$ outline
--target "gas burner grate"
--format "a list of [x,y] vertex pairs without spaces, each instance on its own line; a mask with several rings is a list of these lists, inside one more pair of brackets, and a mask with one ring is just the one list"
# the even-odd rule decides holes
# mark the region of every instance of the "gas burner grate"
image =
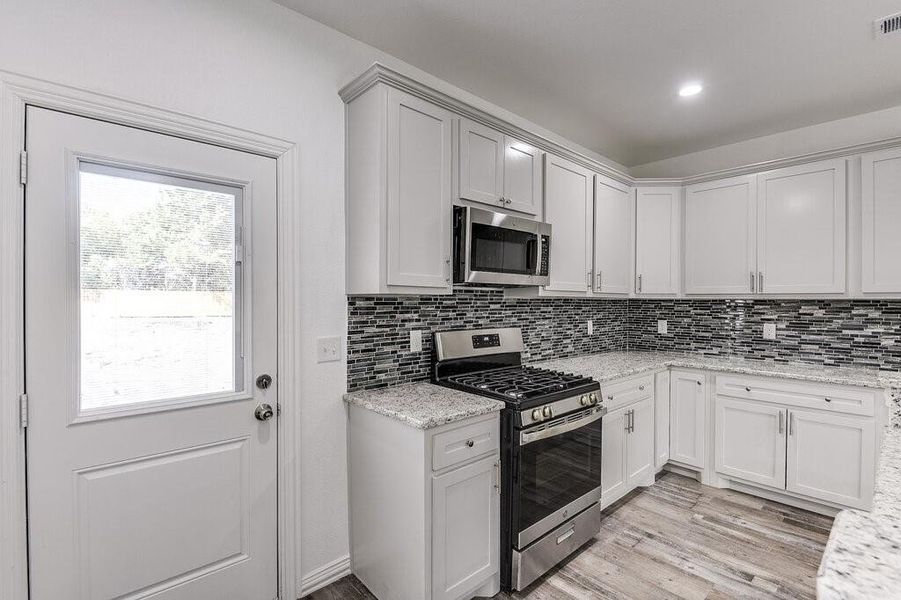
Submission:
[[592,378],[532,367],[517,366],[452,376],[448,377],[447,381],[459,387],[477,392],[494,394],[515,401],[540,397],[592,383]]

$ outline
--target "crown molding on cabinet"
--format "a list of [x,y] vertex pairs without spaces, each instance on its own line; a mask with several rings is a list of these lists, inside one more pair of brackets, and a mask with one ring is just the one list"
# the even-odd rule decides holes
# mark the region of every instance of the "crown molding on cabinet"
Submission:
[[535,133],[519,127],[426,85],[380,63],[376,62],[362,74],[339,90],[339,96],[347,104],[377,83],[384,83],[499,131],[514,138],[566,159],[592,171],[628,185],[633,185],[635,180],[630,175]]
[[823,160],[839,158],[901,146],[901,137],[886,138],[881,140],[765,161],[683,177],[659,178],[637,178],[533,132],[526,130],[431,87],[376,61],[370,68],[340,89],[339,94],[344,102],[348,103],[379,82],[387,84],[485,125],[617,181],[632,186],[652,187],[661,186],[682,186],[756,173]]

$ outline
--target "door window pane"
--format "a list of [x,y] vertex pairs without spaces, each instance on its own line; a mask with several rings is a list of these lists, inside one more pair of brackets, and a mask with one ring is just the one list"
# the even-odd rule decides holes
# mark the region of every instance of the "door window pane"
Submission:
[[236,271],[236,214],[240,214],[240,190],[225,187],[84,163],[79,173],[80,303],[80,404],[82,411],[240,390],[239,354],[240,296],[236,291],[241,272]]

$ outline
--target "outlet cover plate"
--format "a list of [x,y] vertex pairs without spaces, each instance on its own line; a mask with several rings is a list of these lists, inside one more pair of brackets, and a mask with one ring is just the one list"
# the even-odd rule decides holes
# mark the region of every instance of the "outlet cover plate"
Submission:
[[317,362],[321,363],[326,362],[339,361],[341,357],[341,338],[337,336],[321,337],[317,338]]
[[410,352],[421,352],[423,348],[422,343],[422,330],[410,330]]
[[587,332],[589,336],[593,335],[593,322],[591,319],[587,320]]
[[658,334],[668,334],[668,320],[657,320],[657,330]]
[[763,339],[768,340],[776,340],[776,323],[765,323],[763,326]]

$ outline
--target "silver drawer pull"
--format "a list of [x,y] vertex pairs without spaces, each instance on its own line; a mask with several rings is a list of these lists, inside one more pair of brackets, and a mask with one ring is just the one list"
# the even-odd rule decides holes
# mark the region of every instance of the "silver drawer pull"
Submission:
[[566,540],[570,537],[575,534],[575,524],[573,524],[571,529],[556,538],[556,544],[560,544]]
[[466,446],[470,448],[472,448],[474,445],[474,441],[471,439],[470,439],[466,441]]
[[637,388],[641,391],[643,391],[645,388],[645,386],[643,385],[641,385]]
[[832,399],[828,397],[826,397],[824,398],[827,403],[832,401]]
[[613,395],[609,395],[607,396],[608,400],[612,401],[614,397]]
[[749,387],[745,387],[745,389],[747,392],[751,392],[751,388]]

